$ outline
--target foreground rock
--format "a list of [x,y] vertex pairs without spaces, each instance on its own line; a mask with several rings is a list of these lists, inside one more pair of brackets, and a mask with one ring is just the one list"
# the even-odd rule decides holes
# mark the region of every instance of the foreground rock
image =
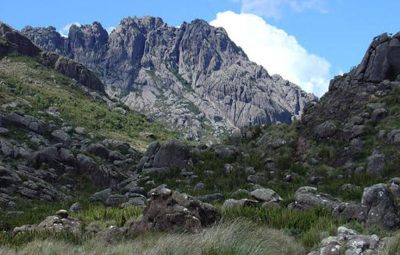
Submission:
[[399,199],[399,185],[392,182],[391,184],[376,184],[370,187],[365,188],[362,196],[361,203],[349,203],[343,202],[338,199],[326,194],[318,192],[317,188],[313,187],[302,187],[297,190],[295,194],[295,201],[289,205],[289,208],[301,210],[306,210],[311,208],[322,207],[326,208],[335,215],[347,220],[357,220],[360,222],[364,223],[369,227],[375,226],[387,229],[395,229],[400,227],[400,209],[396,202],[396,198]]
[[360,235],[355,231],[342,226],[337,229],[337,235],[328,237],[322,240],[319,248],[309,253],[308,255],[338,255],[343,254],[350,255],[373,254],[382,254],[385,243],[384,239],[380,239],[377,235]]
[[316,207],[323,207],[327,208],[332,211],[339,207],[341,202],[337,199],[327,194],[322,193],[318,192],[317,188],[313,187],[305,186],[306,187],[301,187],[296,191],[295,196],[295,202],[289,205],[294,209],[305,210]]
[[365,219],[367,226],[379,226],[388,229],[392,229],[400,227],[400,208],[395,204],[394,196],[388,186],[384,184],[377,184],[372,186],[365,189],[363,194],[361,203],[363,208],[365,211]]
[[145,208],[142,219],[131,224],[130,229],[133,233],[142,233],[148,231],[163,231],[172,232],[181,231],[195,233],[193,232],[198,232],[204,227],[210,226],[219,219],[219,213],[211,204],[203,203],[187,195],[169,189],[163,186],[159,186],[149,192],[150,201],[148,206]]
[[18,227],[14,228],[13,232],[15,235],[21,233],[33,231],[43,231],[60,232],[65,231],[70,232],[75,234],[79,234],[81,230],[81,222],[76,219],[70,218],[66,210],[59,210],[55,215],[49,216],[39,224],[29,225],[25,225]]

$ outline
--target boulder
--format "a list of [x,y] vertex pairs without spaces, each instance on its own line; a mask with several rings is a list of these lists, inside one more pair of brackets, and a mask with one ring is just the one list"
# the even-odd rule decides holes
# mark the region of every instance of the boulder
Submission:
[[76,161],[76,160],[73,153],[68,149],[64,148],[60,148],[59,153],[59,154],[61,161],[70,165],[75,165]]
[[238,200],[234,199],[229,199],[225,200],[221,208],[222,211],[226,211],[226,210],[234,208],[249,207],[255,207],[259,205],[259,202],[255,200],[247,199],[242,199]]
[[400,208],[396,204],[394,200],[393,195],[385,184],[376,184],[372,186],[364,189],[362,197],[361,205],[365,208],[366,213],[365,217],[367,226],[378,226],[383,227],[387,229],[392,229],[400,227]]
[[205,184],[201,182],[198,183],[194,186],[193,191],[200,191],[204,189],[205,188]]
[[104,159],[108,159],[110,152],[105,146],[99,143],[95,143],[97,144],[92,144],[88,146],[87,151],[87,152],[91,154],[99,157]]
[[94,171],[97,167],[97,165],[95,161],[90,157],[83,154],[78,154],[77,157],[78,165],[80,169],[86,172],[89,172]]
[[81,206],[79,202],[76,202],[70,206],[69,211],[72,212],[77,212],[81,210]]
[[66,218],[64,213],[62,216],[57,215],[51,216],[49,216],[44,220],[40,223],[36,225],[26,225],[19,227],[14,228],[13,233],[15,235],[26,232],[45,230],[45,231],[58,232],[65,231],[70,232],[75,234],[79,234],[81,231],[81,223],[79,220],[68,217],[68,214]]
[[128,228],[126,227],[122,227],[110,226],[110,227],[97,233],[96,235],[96,239],[100,240],[105,243],[109,244],[113,244],[117,241],[119,241],[125,237],[128,233]]
[[127,202],[121,204],[121,207],[125,208],[130,207],[145,207],[146,205],[146,198],[143,196],[139,196],[130,198],[129,199]]
[[52,138],[57,142],[63,143],[67,143],[71,142],[71,138],[70,135],[63,130],[61,129],[56,129],[58,130],[54,130],[51,134]]
[[218,211],[211,205],[201,202],[185,194],[170,190],[164,186],[160,186],[150,191],[148,195],[150,199],[148,206],[144,210],[142,219],[140,221],[134,222],[130,225],[130,229],[135,233],[138,233],[148,231],[160,231],[175,232],[179,231],[198,232],[204,227],[210,226],[219,219]]
[[315,128],[314,133],[317,138],[325,138],[332,137],[337,131],[337,127],[335,123],[333,121],[329,120],[328,120],[319,125]]
[[260,188],[255,190],[250,193],[252,197],[259,201],[263,202],[267,202],[278,203],[283,200],[279,195],[279,194],[274,191],[274,190],[267,188]]
[[221,159],[226,159],[235,158],[239,153],[238,149],[236,147],[232,146],[217,145],[213,147],[213,148],[217,157]]
[[400,129],[396,129],[391,131],[387,134],[387,139],[390,144],[399,144],[400,142]]
[[9,124],[20,126],[32,131],[40,134],[44,134],[46,132],[47,128],[47,127],[43,121],[39,120],[34,117],[27,115],[25,115],[21,113],[14,112],[9,114],[4,117],[4,121]]
[[47,147],[41,150],[34,152],[31,156],[29,160],[31,166],[35,168],[38,168],[44,163],[51,165],[58,165],[59,161],[61,160],[60,157],[57,147],[51,146],[52,147]]
[[118,194],[113,194],[115,195],[109,195],[104,203],[108,206],[118,206],[128,201],[128,198],[122,195]]
[[62,219],[68,218],[69,215],[67,210],[61,209],[57,211],[56,214],[58,216]]
[[168,167],[169,168],[182,168],[186,166],[191,156],[190,147],[178,141],[171,141],[161,145],[157,152],[154,156],[154,160],[152,164],[153,167],[158,168]]
[[108,188],[101,191],[94,193],[90,198],[90,200],[95,201],[100,201],[104,203],[106,203],[107,199],[111,196],[112,190],[111,188]]
[[367,167],[366,171],[368,175],[374,177],[378,177],[382,175],[385,165],[385,156],[382,154],[378,152],[374,152],[371,156],[368,157],[367,162]]
[[310,255],[338,255],[342,254],[349,255],[377,254],[383,254],[384,250],[385,243],[384,239],[379,238],[377,235],[364,235],[358,234],[355,230],[349,229],[341,225],[337,230],[337,235],[324,238],[320,243],[319,247],[307,254]]
[[253,174],[255,175],[248,175],[247,180],[249,182],[255,184],[259,184],[266,181],[266,177],[263,175],[257,174]]
[[299,188],[295,193],[295,202],[289,205],[293,209],[305,210],[316,207],[324,207],[333,212],[337,207],[338,208],[341,203],[339,200],[327,194],[322,193],[318,192],[317,188],[308,186],[304,186]]
[[388,116],[388,111],[384,108],[378,108],[374,110],[373,111],[371,115],[371,119],[373,122],[377,122],[383,119]]

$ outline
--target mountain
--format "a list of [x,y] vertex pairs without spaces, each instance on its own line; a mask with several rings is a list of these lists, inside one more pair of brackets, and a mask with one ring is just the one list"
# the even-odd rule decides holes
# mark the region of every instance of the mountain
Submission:
[[[84,189],[95,189],[112,186],[119,181],[125,180],[131,176],[131,167],[137,163],[141,156],[139,151],[155,140],[175,138],[175,134],[157,123],[147,121],[145,116],[131,111],[119,102],[111,99],[105,94],[104,86],[97,76],[81,64],[57,54],[43,51],[36,46],[27,38],[4,23],[0,23],[0,208],[8,207],[27,199],[47,201],[65,201],[76,195],[81,196]],[[6,223],[2,219],[0,229],[4,228]]]
[[[305,111],[301,123],[301,134],[311,140],[316,140],[322,142],[328,140],[335,141],[341,145],[337,149],[336,165],[343,165],[347,161],[351,162],[361,154],[371,155],[375,151],[384,150],[391,147],[393,137],[399,127],[397,118],[399,114],[396,103],[400,77],[400,34],[390,36],[386,33],[374,38],[361,63],[346,74],[334,78],[330,83],[329,90],[320,100],[317,104],[311,105]],[[396,161],[386,161],[391,164]]]
[[264,68],[250,61],[244,52],[230,40],[225,30],[221,28],[214,28],[204,21],[198,20],[175,27],[169,26],[159,18],[145,17],[143,18],[126,18],[121,21],[120,25],[109,34],[97,21],[91,25],[71,26],[67,39],[63,37],[53,27],[41,28],[25,27],[21,32],[42,48],[66,56],[87,66],[96,72],[107,86],[107,94],[121,98],[129,108],[145,113],[153,118],[166,121],[174,127],[188,129],[189,137],[196,138],[201,136],[204,130],[211,130],[215,134],[220,134],[223,130],[277,122],[289,123],[300,116],[306,103],[317,99],[311,94],[307,94],[294,84],[277,75],[270,76]]
[[45,254],[129,254],[133,251],[145,254],[342,254],[398,254],[400,246],[400,170],[400,93],[399,34],[392,36],[384,34],[375,38],[360,65],[349,72],[332,80],[328,91],[321,100],[306,106],[301,120],[291,123],[245,127],[218,144],[208,145],[174,140],[180,134],[166,130],[162,124],[150,121],[144,116],[130,110],[118,100],[110,99],[105,92],[106,86],[86,67],[68,58],[41,50],[22,34],[1,23],[0,28],[0,253]]

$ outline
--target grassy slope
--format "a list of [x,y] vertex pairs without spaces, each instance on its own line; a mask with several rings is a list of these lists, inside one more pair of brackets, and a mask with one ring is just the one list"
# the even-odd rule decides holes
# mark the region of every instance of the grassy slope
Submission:
[[73,126],[80,126],[100,136],[123,140],[128,142],[138,149],[144,149],[153,139],[147,137],[144,133],[150,133],[154,134],[156,140],[165,140],[177,138],[177,134],[164,128],[161,124],[148,122],[144,115],[129,111],[125,114],[108,107],[106,103],[100,100],[96,100],[86,94],[70,79],[52,70],[46,68],[38,64],[32,59],[24,57],[8,57],[0,60],[0,101],[3,104],[15,101],[26,102],[21,104],[12,110],[18,110],[39,117],[50,118],[47,114],[40,113],[52,106],[57,108],[65,122]]

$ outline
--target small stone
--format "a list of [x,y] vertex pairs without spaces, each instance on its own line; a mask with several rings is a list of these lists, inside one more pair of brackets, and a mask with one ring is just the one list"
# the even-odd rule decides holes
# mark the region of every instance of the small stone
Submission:
[[76,127],[75,130],[76,133],[81,135],[85,133],[86,131],[86,129],[82,127]]
[[72,204],[69,210],[72,212],[75,212],[80,211],[81,208],[80,203],[76,202],[77,203]]
[[200,182],[196,184],[193,189],[195,191],[200,191],[204,189],[205,188],[205,184],[201,182]]
[[56,214],[58,216],[63,219],[66,218],[68,218],[69,215],[67,210],[61,209],[57,211]]
[[375,122],[379,121],[383,119],[388,115],[388,111],[384,108],[378,108],[373,111],[371,116],[371,120]]

